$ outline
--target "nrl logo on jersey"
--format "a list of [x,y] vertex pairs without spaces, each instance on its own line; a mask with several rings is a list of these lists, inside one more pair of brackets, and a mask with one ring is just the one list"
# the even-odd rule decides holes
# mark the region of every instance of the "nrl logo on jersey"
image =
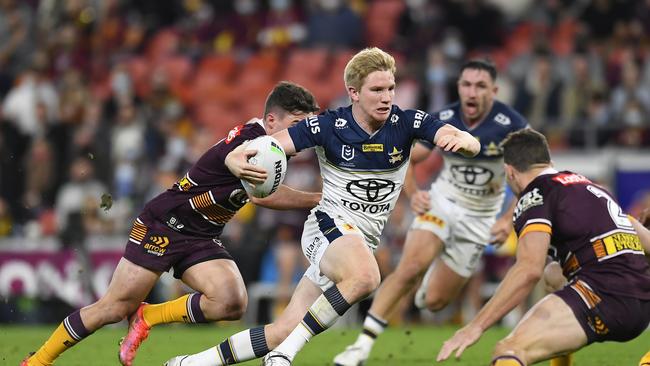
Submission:
[[396,147],[393,147],[393,151],[388,154],[390,156],[389,163],[394,164],[395,164],[403,160],[403,156],[402,154],[403,150],[397,150]]
[[347,127],[347,120],[346,120],[342,118],[337,118],[334,124],[335,128],[340,129],[348,128]]
[[390,119],[390,121],[392,125],[396,125],[399,119],[399,116],[398,116],[394,114],[393,114]]
[[352,146],[348,145],[342,145],[342,151],[341,155],[344,160],[349,161],[353,159],[354,157],[354,149]]
[[439,115],[440,120],[447,120],[454,116],[454,111],[450,109],[448,109],[440,112]]
[[494,121],[502,125],[507,126],[511,124],[511,122],[510,118],[501,113],[499,113],[495,116]]
[[543,200],[543,196],[539,193],[539,188],[534,188],[533,190],[528,192],[520,198],[515,209],[514,216],[516,220],[520,215],[527,210],[533,207],[539,206],[544,204]]
[[174,216],[171,216],[167,222],[167,225],[171,228],[177,231],[178,231],[184,228],[184,224],[180,222],[181,221]]

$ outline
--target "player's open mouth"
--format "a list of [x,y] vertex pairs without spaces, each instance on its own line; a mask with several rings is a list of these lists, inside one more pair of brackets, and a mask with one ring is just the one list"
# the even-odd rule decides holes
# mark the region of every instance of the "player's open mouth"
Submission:
[[380,107],[382,108],[378,108],[377,111],[382,114],[388,113],[390,110],[390,108],[388,107]]
[[473,113],[477,112],[478,108],[478,104],[474,102],[466,102],[465,105],[466,112]]

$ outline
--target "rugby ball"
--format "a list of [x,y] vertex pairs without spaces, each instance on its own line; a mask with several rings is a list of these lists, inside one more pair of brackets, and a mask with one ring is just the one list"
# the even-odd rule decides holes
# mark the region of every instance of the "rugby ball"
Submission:
[[248,159],[248,163],[264,168],[268,174],[266,180],[260,184],[254,184],[242,179],[241,182],[244,188],[249,195],[254,197],[261,198],[267,197],[276,191],[285,178],[287,167],[287,161],[285,153],[279,142],[275,138],[265,135],[254,139],[246,146],[246,150],[256,150],[257,154]]

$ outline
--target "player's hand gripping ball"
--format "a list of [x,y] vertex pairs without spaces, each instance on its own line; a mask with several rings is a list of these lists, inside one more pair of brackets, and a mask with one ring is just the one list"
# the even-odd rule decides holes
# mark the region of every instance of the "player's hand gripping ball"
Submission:
[[257,138],[253,140],[246,146],[246,150],[257,150],[257,154],[248,159],[249,163],[265,169],[267,173],[267,178],[262,184],[253,184],[244,180],[240,180],[243,186],[249,195],[259,198],[267,197],[276,191],[285,178],[287,167],[287,159],[285,153],[280,144],[275,138],[265,135]]

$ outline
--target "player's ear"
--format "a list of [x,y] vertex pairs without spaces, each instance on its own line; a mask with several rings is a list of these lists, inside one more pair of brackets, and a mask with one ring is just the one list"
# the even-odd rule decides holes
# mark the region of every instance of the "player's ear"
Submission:
[[504,171],[507,179],[512,181],[514,178],[514,167],[511,166],[511,165],[504,163]]
[[349,97],[352,101],[357,102],[359,99],[358,91],[354,87],[350,86],[347,87]]
[[277,123],[277,119],[274,113],[272,112],[268,112],[264,117],[264,122],[266,126],[271,129],[274,129]]

